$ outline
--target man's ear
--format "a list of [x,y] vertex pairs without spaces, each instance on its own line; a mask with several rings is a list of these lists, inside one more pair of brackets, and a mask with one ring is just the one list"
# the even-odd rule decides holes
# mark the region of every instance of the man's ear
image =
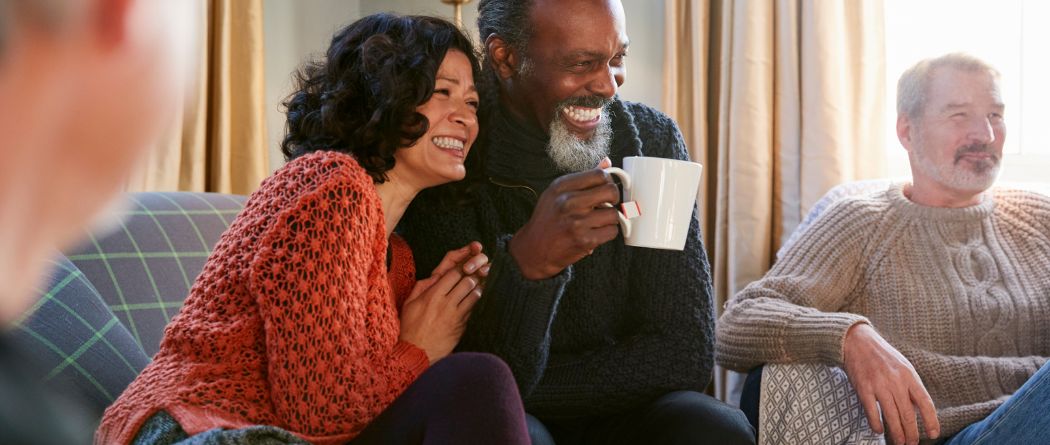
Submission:
[[105,48],[112,48],[123,42],[127,35],[130,24],[130,15],[132,4],[135,0],[95,0],[95,31],[101,45]]
[[502,81],[510,78],[517,72],[519,60],[517,52],[501,37],[494,33],[489,35],[485,40],[485,44],[489,62]]
[[896,124],[896,130],[897,136],[901,144],[907,151],[911,152],[912,148],[913,140],[911,132],[913,129],[912,121],[904,114],[898,114]]

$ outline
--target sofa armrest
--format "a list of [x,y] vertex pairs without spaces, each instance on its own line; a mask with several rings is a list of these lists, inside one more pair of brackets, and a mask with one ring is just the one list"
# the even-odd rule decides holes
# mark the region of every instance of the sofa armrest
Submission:
[[15,325],[7,337],[12,348],[29,361],[26,365],[38,370],[45,385],[82,403],[95,419],[100,419],[105,408],[112,403],[146,365],[149,359],[124,325],[120,323],[81,271],[64,256],[58,255],[54,261],[54,267],[40,291],[40,298]]

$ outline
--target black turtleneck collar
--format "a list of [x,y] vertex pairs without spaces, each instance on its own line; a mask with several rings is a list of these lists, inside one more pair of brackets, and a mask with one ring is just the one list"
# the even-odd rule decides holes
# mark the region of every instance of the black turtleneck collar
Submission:
[[[495,179],[523,183],[540,194],[555,179],[564,174],[553,163],[547,153],[549,135],[536,126],[517,119],[510,111],[498,106],[492,111],[487,139],[486,171],[489,176]],[[622,166],[622,158],[628,156],[641,155],[641,142],[632,116],[625,110],[624,103],[617,98],[610,106],[610,114],[613,133],[611,138],[610,157],[615,166]]]
[[501,105],[493,111],[491,122],[492,128],[488,131],[489,137],[486,171],[489,175],[498,179],[506,179],[525,183],[539,193],[561,174],[547,155],[549,137],[542,129],[518,119]]

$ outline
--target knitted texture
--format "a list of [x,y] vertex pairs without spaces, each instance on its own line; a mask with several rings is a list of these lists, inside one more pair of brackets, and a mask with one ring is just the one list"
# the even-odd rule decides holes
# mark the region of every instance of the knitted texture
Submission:
[[[513,234],[526,223],[545,184],[559,175],[545,156],[546,136],[540,129],[529,128],[497,115],[488,131],[490,139],[480,140],[476,149],[487,150],[489,182],[478,185],[472,205],[461,207],[444,204],[435,191],[424,191],[410,207],[402,221],[402,231],[411,246],[421,271],[438,263],[446,250],[473,240],[481,241],[493,264],[484,295],[474,309],[459,349],[496,353],[509,364],[521,390],[527,411],[543,419],[569,419],[607,415],[643,405],[670,391],[704,389],[710,380],[713,361],[713,316],[709,268],[694,215],[684,252],[626,246],[621,236],[596,248],[593,253],[552,278],[534,281],[524,278],[505,246]],[[626,155],[689,159],[681,135],[672,120],[650,108],[617,100],[609,107],[613,132],[609,157],[618,166]]]
[[414,265],[406,244],[392,237],[393,257],[389,274],[386,267],[388,247],[381,204],[372,180],[350,155],[331,152],[319,152],[295,159],[262,183],[220,241],[191,290],[183,308],[167,328],[158,355],[106,413],[95,440],[100,444],[128,443],[145,420],[159,409],[170,413],[191,436],[212,428],[238,428],[260,424],[280,427],[317,444],[343,443],[355,436],[429,366],[423,350],[399,340],[398,309],[414,283]]
[[729,302],[718,326],[717,358],[721,365],[743,371],[763,363],[817,362],[841,367],[845,334],[854,323],[868,321],[913,363],[937,407],[943,434],[952,434],[989,414],[1036,372],[1050,354],[1050,276],[1044,270],[1050,262],[1050,198],[1030,192],[1000,189],[987,193],[979,205],[959,209],[926,207],[910,202],[904,195],[902,183],[875,194],[848,198],[833,205],[815,222],[761,280],[752,283]]

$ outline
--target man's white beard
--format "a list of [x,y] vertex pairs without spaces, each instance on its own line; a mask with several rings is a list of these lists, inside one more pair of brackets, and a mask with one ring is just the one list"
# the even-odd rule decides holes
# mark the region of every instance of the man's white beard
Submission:
[[548,153],[555,166],[563,172],[569,173],[583,171],[596,167],[600,161],[608,155],[611,136],[611,122],[607,109],[603,107],[599,123],[593,135],[588,140],[581,140],[573,133],[569,129],[560,111],[556,113],[550,127],[550,138],[548,146]]
[[[926,147],[920,147],[915,152],[915,157],[918,169],[937,182],[952,189],[975,192],[983,192],[993,185],[999,174],[1001,163],[997,160],[988,160],[975,165],[963,165],[960,160],[949,164],[941,165],[925,154]],[[957,153],[965,150],[960,148]]]

